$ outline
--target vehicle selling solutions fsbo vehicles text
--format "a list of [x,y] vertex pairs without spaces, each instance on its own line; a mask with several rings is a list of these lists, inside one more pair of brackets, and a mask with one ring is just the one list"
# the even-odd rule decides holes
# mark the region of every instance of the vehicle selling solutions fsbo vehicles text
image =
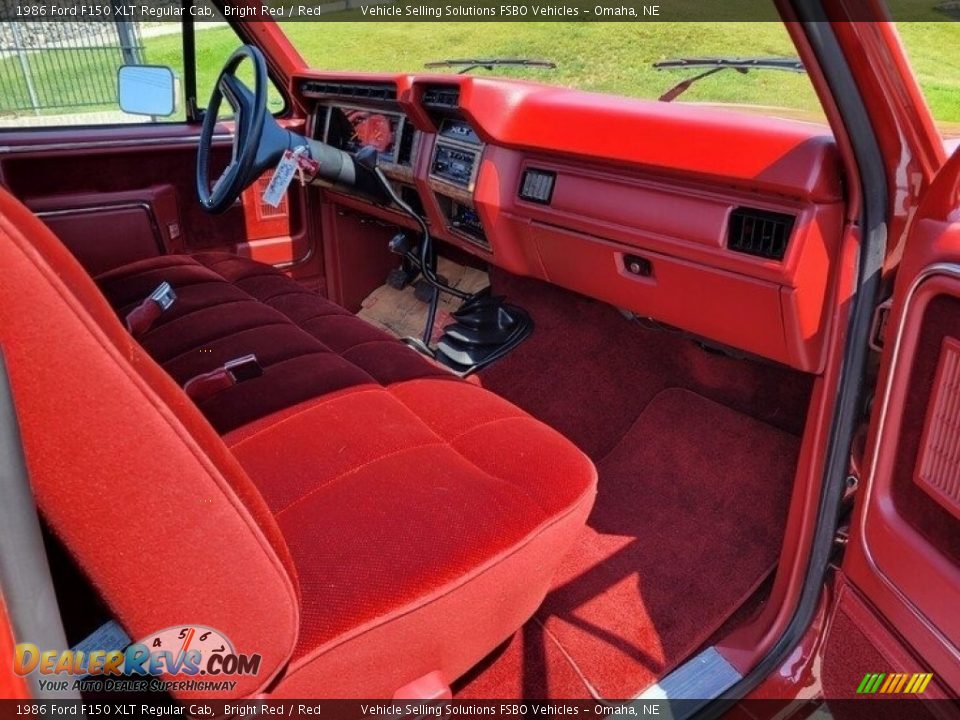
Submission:
[[515,19],[522,18],[552,18],[626,17],[638,18],[642,16],[658,17],[660,13],[660,5],[645,5],[640,8],[629,6],[614,6],[596,5],[592,9],[569,5],[504,4],[497,6],[474,6],[469,4],[437,6],[429,5],[369,5],[360,7],[361,15],[379,18],[415,18],[474,17]]

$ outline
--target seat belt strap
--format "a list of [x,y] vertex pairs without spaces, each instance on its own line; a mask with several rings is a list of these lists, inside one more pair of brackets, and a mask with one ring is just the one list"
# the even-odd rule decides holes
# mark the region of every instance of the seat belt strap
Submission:
[[186,393],[195,403],[199,403],[236,384],[263,375],[263,370],[255,355],[251,354],[227,362],[221,367],[209,372],[194,377],[185,383],[183,388]]
[[[87,665],[81,669],[86,670],[89,666],[89,657],[92,652],[111,652],[116,651],[123,652],[131,644],[132,640],[118,623],[114,620],[109,620],[95,630],[71,648],[73,652],[81,652],[86,659]],[[75,673],[82,668],[74,668]],[[90,677],[87,673],[84,677]]]
[[176,299],[176,295],[168,282],[164,281],[143,301],[127,314],[125,319],[128,330],[136,337],[146,333],[163,313],[172,306]]
[[114,620],[109,620],[95,630],[71,648],[74,652],[81,651],[87,654],[93,651],[125,650],[131,644],[131,639],[119,624]]

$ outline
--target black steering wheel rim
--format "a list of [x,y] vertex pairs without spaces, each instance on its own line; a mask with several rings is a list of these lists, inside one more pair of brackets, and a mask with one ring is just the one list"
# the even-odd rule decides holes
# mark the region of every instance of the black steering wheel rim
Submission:
[[[234,52],[225,64],[216,81],[204,116],[198,148],[196,179],[199,202],[204,209],[212,213],[222,213],[233,204],[247,185],[254,179],[251,175],[256,161],[267,110],[268,75],[265,58],[259,49],[251,45],[243,45]],[[209,168],[218,112],[224,96],[233,109],[235,120],[232,157],[230,162],[212,186],[209,177]],[[252,91],[236,77],[236,70],[245,59],[249,59],[254,66],[255,87]]]

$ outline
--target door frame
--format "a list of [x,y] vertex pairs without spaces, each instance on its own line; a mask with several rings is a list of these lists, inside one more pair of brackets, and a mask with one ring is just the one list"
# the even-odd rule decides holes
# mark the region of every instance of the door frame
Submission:
[[[944,153],[928,111],[883,3],[830,4],[829,14],[824,4],[785,0],[777,2],[827,113],[848,169],[850,227],[859,242],[844,241],[835,326],[826,374],[819,379],[821,405],[815,399],[808,422],[822,422],[822,445],[808,461],[821,481],[804,496],[804,521],[788,526],[787,543],[797,546],[794,558],[782,557],[776,583],[787,582],[782,575],[791,573],[787,593],[771,602],[769,613],[779,613],[770,634],[760,640],[763,654],[748,673],[707,710],[707,717],[720,716],[782,666],[816,618],[835,552],[836,532],[841,519],[854,438],[866,423],[865,401],[872,389],[865,380],[871,351],[869,345],[875,310],[885,291],[896,250],[904,243],[909,215],[915,210],[943,161]],[[917,169],[920,181],[907,188],[901,170],[904,162]],[[893,97],[916,99],[912,113],[891,102]],[[863,21],[866,12],[874,12],[875,22],[849,22],[851,16]],[[803,535],[808,544],[788,536],[792,530]],[[888,67],[888,72],[876,73],[876,66]]]

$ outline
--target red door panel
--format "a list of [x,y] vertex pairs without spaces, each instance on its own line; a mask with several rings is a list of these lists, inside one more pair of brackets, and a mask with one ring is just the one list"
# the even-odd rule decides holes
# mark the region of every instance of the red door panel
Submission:
[[960,501],[960,271],[960,153],[955,153],[931,185],[912,223],[885,333],[881,368],[864,467],[864,482],[843,570],[867,604],[883,617],[922,660],[922,670],[933,672],[945,691],[960,694]]
[[[206,213],[197,202],[195,187],[196,148],[199,129],[192,125],[173,124],[104,128],[65,128],[52,131],[6,132],[0,140],[0,180],[35,211],[47,213],[45,218],[92,273],[156,252],[222,250],[247,255],[276,265],[289,266],[313,259],[299,274],[322,275],[322,253],[309,252],[301,195],[294,187],[286,213],[276,214],[266,222],[256,216],[259,194],[252,188],[235,205],[219,216]],[[214,162],[226,163],[231,151],[226,127],[215,147]]]
[[95,193],[91,192],[27,198],[27,204],[54,232],[91,274],[96,274],[120,265],[160,254],[183,251],[183,233],[176,189],[170,183],[124,191]]
[[[941,700],[950,696],[937,675],[930,672],[926,660],[910,648],[894,629],[888,626],[856,589],[840,575],[835,606],[829,621],[823,652],[820,679],[825,697],[832,699],[852,699],[864,696],[898,698],[913,696],[928,700]],[[867,675],[885,675],[875,680],[876,692],[864,692],[873,688],[861,688]],[[932,713],[923,717],[937,717]]]

